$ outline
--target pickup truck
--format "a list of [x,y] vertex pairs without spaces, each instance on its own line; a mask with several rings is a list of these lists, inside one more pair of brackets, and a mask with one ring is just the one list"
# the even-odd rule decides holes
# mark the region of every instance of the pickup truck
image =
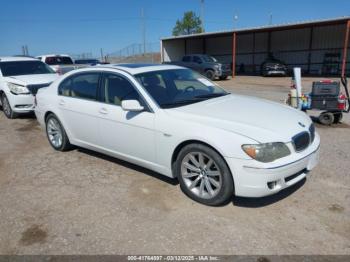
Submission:
[[72,58],[68,55],[62,54],[58,55],[56,54],[52,54],[50,55],[44,55],[36,57],[38,59],[50,66],[55,72],[61,75],[66,73],[72,70],[81,68],[89,66],[88,64],[76,64],[74,63]]
[[200,54],[193,54],[189,55],[184,55],[181,61],[173,62],[164,62],[164,64],[171,64],[186,67],[196,71],[204,75],[209,79],[213,80],[217,78],[221,80],[225,80],[228,76],[232,75],[231,67],[230,64],[224,64],[219,62],[213,57],[208,55]]

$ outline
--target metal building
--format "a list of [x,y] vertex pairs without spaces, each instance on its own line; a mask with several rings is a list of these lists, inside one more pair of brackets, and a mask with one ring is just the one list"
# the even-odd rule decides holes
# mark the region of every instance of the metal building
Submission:
[[349,54],[349,41],[350,17],[339,18],[304,22],[260,27],[227,31],[197,34],[165,38],[161,39],[161,58],[162,62],[180,60],[184,54],[198,53],[208,54],[213,56],[222,62],[231,63],[234,68],[233,75],[238,74],[260,74],[260,66],[270,53],[277,59],[284,61],[289,68],[296,67],[301,67],[304,74],[315,75],[339,75],[350,71],[349,65],[350,61]]

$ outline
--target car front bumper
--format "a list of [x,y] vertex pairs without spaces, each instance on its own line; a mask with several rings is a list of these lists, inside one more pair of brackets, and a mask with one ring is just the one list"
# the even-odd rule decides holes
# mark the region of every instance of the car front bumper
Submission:
[[267,75],[286,75],[286,71],[282,70],[269,70],[268,72],[267,70]]
[[235,187],[235,195],[245,197],[262,197],[274,194],[282,190],[295,184],[305,178],[310,170],[312,170],[317,164],[319,159],[320,139],[317,134],[313,143],[302,153],[293,153],[294,156],[286,157],[288,160],[283,163],[279,162],[277,165],[272,163],[264,163],[260,166],[254,164],[258,162],[254,160],[246,160],[230,158],[225,158],[231,170],[233,176]]
[[17,113],[28,113],[33,111],[34,107],[34,96],[31,94],[20,94],[16,95],[10,92],[6,92],[6,95],[11,107],[12,111],[16,112]]

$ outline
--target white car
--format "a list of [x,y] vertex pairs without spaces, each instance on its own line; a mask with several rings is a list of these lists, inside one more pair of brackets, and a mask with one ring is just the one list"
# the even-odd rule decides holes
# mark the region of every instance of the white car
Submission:
[[9,118],[15,118],[18,114],[32,112],[34,103],[34,95],[39,88],[49,86],[58,76],[51,68],[44,63],[33,58],[25,57],[0,57],[0,106],[2,106],[4,114]]
[[147,168],[169,177],[177,178],[183,191],[194,200],[209,205],[220,205],[231,199],[233,195],[248,197],[260,197],[273,194],[302,180],[317,163],[320,143],[320,139],[310,118],[304,113],[287,106],[261,99],[231,94],[197,73],[185,68],[171,65],[149,65],[123,64],[82,69],[70,72],[47,88],[39,90],[35,110],[38,121],[45,128],[49,142],[54,149],[64,151],[74,145],[96,151],[122,159]]
[[86,64],[76,64],[70,56],[66,54],[49,54],[45,55],[37,56],[36,58],[47,64],[57,73],[61,75],[73,70],[86,67],[90,65]]

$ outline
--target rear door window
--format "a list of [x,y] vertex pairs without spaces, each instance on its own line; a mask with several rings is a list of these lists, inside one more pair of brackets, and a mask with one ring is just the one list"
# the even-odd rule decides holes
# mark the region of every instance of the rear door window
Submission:
[[96,101],[100,75],[100,73],[86,73],[72,76],[61,83],[58,90],[60,96],[61,95],[66,96],[83,99]]
[[194,56],[193,59],[194,62],[197,63],[202,63],[202,61],[200,57],[196,56]]
[[183,62],[190,62],[191,60],[191,56],[184,56],[183,58]]

